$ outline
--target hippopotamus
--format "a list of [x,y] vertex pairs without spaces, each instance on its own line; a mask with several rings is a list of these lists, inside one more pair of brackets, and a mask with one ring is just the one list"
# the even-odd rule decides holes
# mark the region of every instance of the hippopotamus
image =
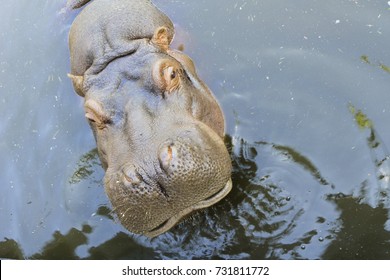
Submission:
[[229,153],[224,142],[225,125],[223,113],[214,95],[204,82],[198,77],[194,63],[189,56],[170,47],[174,34],[174,26],[170,19],[149,0],[68,0],[67,8],[83,8],[72,24],[69,34],[69,42],[71,69],[69,75],[76,93],[84,98],[85,116],[93,132],[100,160],[105,171],[104,180],[105,191],[120,222],[129,232],[154,237],[167,231],[193,212],[217,203],[229,193],[232,187],[231,175],[232,167]]

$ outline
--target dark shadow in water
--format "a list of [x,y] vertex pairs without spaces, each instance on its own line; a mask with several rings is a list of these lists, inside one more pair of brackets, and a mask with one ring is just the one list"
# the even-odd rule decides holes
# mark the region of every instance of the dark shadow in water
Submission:
[[[83,245],[88,245],[88,235],[92,233],[93,229],[88,225],[84,225],[81,231],[74,228],[64,235],[57,231],[53,235],[53,240],[49,241],[43,248],[40,253],[33,254],[29,259],[73,260],[77,259],[81,259],[76,252],[77,248]],[[127,259],[131,256],[131,259],[152,259],[155,254],[152,249],[143,247],[135,242],[132,236],[122,232],[118,232],[114,237],[95,247],[90,247],[88,250],[89,256],[84,259]],[[14,247],[18,244],[14,241],[7,240],[8,244],[9,250],[0,255],[4,258],[23,259],[23,254]],[[6,250],[8,246],[4,246],[2,250]]]
[[96,247],[92,247],[87,251],[91,254],[85,259],[94,259],[92,260],[106,259],[108,260],[112,259],[116,260],[121,259],[129,259],[130,256],[132,260],[133,259],[152,259],[156,258],[156,255],[151,248],[144,247],[136,243],[131,235],[121,232],[119,232],[111,239],[103,243]]
[[24,259],[23,253],[18,243],[14,240],[5,238],[5,240],[0,242],[0,259]]
[[[349,108],[359,129],[363,132],[367,132],[367,144],[376,174],[376,186],[371,184],[366,180],[362,183],[354,196],[341,194],[333,195],[329,195],[327,199],[335,203],[340,211],[341,215],[338,219],[340,226],[333,234],[337,237],[331,244],[321,258],[326,259],[390,259],[390,231],[385,230],[389,221],[389,177],[390,179],[389,154],[388,149],[375,129],[373,123],[362,111],[357,109],[350,103]],[[362,56],[361,60],[371,64],[366,56]]]
[[114,217],[115,213],[108,207],[103,205],[104,206],[99,206],[99,207],[95,213],[100,216],[107,218],[111,220],[116,221],[115,216]]
[[92,232],[92,228],[88,225],[84,225],[81,231],[77,229],[73,228],[66,234],[64,235],[57,231],[53,235],[53,240],[48,242],[43,248],[40,253],[37,253],[31,256],[30,259],[48,259],[61,260],[70,260],[79,259],[75,251],[78,247],[82,245],[86,245],[88,240],[87,235]]
[[337,237],[328,247],[322,257],[324,259],[347,259],[351,260],[358,259],[390,259],[390,232],[384,229],[384,225],[388,218],[388,210],[381,207],[373,208],[366,204],[361,204],[358,198],[353,198],[352,196],[336,195],[329,195],[328,200],[333,201],[337,206],[341,212],[339,219],[341,223],[341,228],[336,230],[334,233]]

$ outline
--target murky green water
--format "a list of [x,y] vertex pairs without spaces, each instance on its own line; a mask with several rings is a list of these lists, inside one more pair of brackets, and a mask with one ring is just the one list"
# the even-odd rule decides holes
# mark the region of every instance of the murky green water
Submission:
[[200,75],[214,91],[225,112],[228,136],[226,140],[232,152],[234,189],[227,198],[215,206],[195,215],[169,232],[152,240],[126,232],[111,213],[111,206],[104,192],[102,181],[104,175],[97,158],[93,136],[83,116],[82,101],[74,92],[66,75],[69,71],[67,36],[71,22],[77,13],[60,14],[64,1],[2,0],[0,12],[0,168],[0,258],[26,258],[71,259],[75,258],[146,259],[362,259],[390,259],[390,161],[388,148],[390,144],[390,3],[384,0],[276,1],[207,0],[197,1],[155,1],[177,24],[176,46],[183,43],[187,53],[194,58]]

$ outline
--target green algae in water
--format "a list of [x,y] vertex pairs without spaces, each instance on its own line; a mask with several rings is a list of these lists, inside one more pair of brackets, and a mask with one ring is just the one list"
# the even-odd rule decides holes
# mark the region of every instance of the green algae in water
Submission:
[[375,63],[375,64],[370,61],[368,56],[366,55],[361,55],[360,57],[361,61],[370,65],[378,66],[380,69],[390,74],[390,67],[382,63]]
[[371,63],[369,60],[367,55],[362,55],[360,58],[362,61],[368,64],[372,64]]
[[380,68],[388,73],[390,73],[390,67],[383,64],[380,64]]
[[357,110],[354,106],[350,104],[349,106],[349,110],[353,115],[356,122],[359,128],[364,129],[369,128],[369,129],[373,128],[373,126],[372,122],[361,110]]

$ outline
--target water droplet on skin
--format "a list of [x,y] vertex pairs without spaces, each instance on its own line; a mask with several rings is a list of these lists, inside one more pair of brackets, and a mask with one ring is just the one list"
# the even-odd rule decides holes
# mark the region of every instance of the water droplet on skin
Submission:
[[321,242],[325,240],[324,239],[323,237],[319,237],[319,239],[317,239]]
[[306,246],[305,248],[305,245],[301,245],[300,248],[303,250],[305,250]]
[[291,199],[291,197],[286,197],[286,201],[290,201]]

